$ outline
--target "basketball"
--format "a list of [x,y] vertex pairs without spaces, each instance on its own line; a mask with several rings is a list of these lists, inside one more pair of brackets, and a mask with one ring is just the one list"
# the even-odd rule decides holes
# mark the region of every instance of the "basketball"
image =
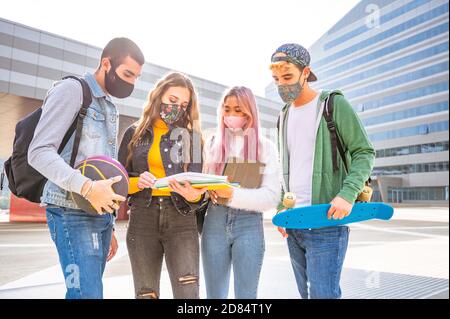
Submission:
[[[121,163],[113,159],[106,156],[95,156],[84,160],[81,162],[75,165],[75,169],[80,170],[81,174],[89,178],[94,181],[107,179],[118,176],[122,176],[121,181],[114,183],[112,186],[113,191],[117,194],[126,197],[128,193],[129,182],[128,173]],[[97,215],[97,212],[88,200],[84,199],[80,194],[72,192],[71,195],[72,198],[79,208],[85,212]]]

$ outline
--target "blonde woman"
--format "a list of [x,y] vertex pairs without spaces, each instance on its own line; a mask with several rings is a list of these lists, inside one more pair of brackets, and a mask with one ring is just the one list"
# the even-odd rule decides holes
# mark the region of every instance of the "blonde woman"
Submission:
[[132,268],[136,298],[159,298],[161,269],[164,257],[169,272],[174,298],[191,299],[199,298],[199,243],[195,210],[203,197],[205,189],[195,189],[186,182],[183,186],[175,181],[170,182],[170,190],[163,191],[152,188],[156,179],[187,171],[198,172],[202,171],[201,148],[195,149],[195,142],[201,141],[201,133],[197,97],[191,80],[183,74],[171,73],[159,81],[156,86],[149,94],[147,103],[140,119],[126,130],[119,151],[119,159],[125,166],[131,177],[129,194],[130,216],[127,234],[127,246]]

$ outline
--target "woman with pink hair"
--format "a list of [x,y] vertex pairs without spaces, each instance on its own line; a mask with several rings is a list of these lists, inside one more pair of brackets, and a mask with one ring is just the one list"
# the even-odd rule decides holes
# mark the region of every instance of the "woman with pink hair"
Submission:
[[279,177],[278,154],[275,145],[261,135],[259,116],[255,98],[251,90],[245,87],[234,87],[226,93],[218,110],[218,126],[216,134],[210,140],[205,143],[205,162],[204,169],[205,173],[223,175],[225,164],[232,159],[242,162],[263,164],[258,188],[249,188],[241,187],[210,191],[210,200],[204,222],[201,245],[202,256],[206,287],[208,298],[225,299],[228,295],[231,265],[233,268],[235,297],[241,299],[252,299],[257,298],[257,289],[265,249],[263,223],[263,211],[276,208],[280,198],[281,186]]

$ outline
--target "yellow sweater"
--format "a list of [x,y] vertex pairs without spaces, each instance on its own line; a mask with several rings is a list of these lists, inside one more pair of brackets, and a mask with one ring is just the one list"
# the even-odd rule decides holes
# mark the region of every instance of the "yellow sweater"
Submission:
[[[149,150],[148,157],[148,164],[150,173],[157,178],[162,178],[166,176],[160,150],[160,144],[161,138],[164,134],[168,133],[169,129],[165,122],[161,119],[158,119],[153,126],[153,142]],[[137,185],[139,177],[130,177],[129,194],[133,194],[139,192],[140,190]],[[170,191],[161,191],[153,188],[152,193],[153,196],[170,196]]]

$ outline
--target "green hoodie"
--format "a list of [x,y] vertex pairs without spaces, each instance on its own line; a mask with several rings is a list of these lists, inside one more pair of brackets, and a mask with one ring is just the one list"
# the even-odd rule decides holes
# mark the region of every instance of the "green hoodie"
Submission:
[[[320,96],[317,108],[317,131],[313,164],[311,201],[312,205],[330,203],[337,195],[353,204],[362,190],[372,171],[375,155],[375,151],[358,116],[339,90],[333,91],[323,91]],[[334,98],[333,118],[336,124],[339,135],[345,150],[349,171],[347,176],[342,160],[338,154],[338,170],[333,173],[331,140],[327,124],[322,114],[325,100],[331,92],[341,93]],[[289,191],[289,178],[296,178],[289,175],[289,156],[287,146],[287,125],[289,105],[284,106],[280,113],[279,134],[278,144],[282,167],[282,175],[283,193]],[[283,207],[280,202],[279,208]]]

